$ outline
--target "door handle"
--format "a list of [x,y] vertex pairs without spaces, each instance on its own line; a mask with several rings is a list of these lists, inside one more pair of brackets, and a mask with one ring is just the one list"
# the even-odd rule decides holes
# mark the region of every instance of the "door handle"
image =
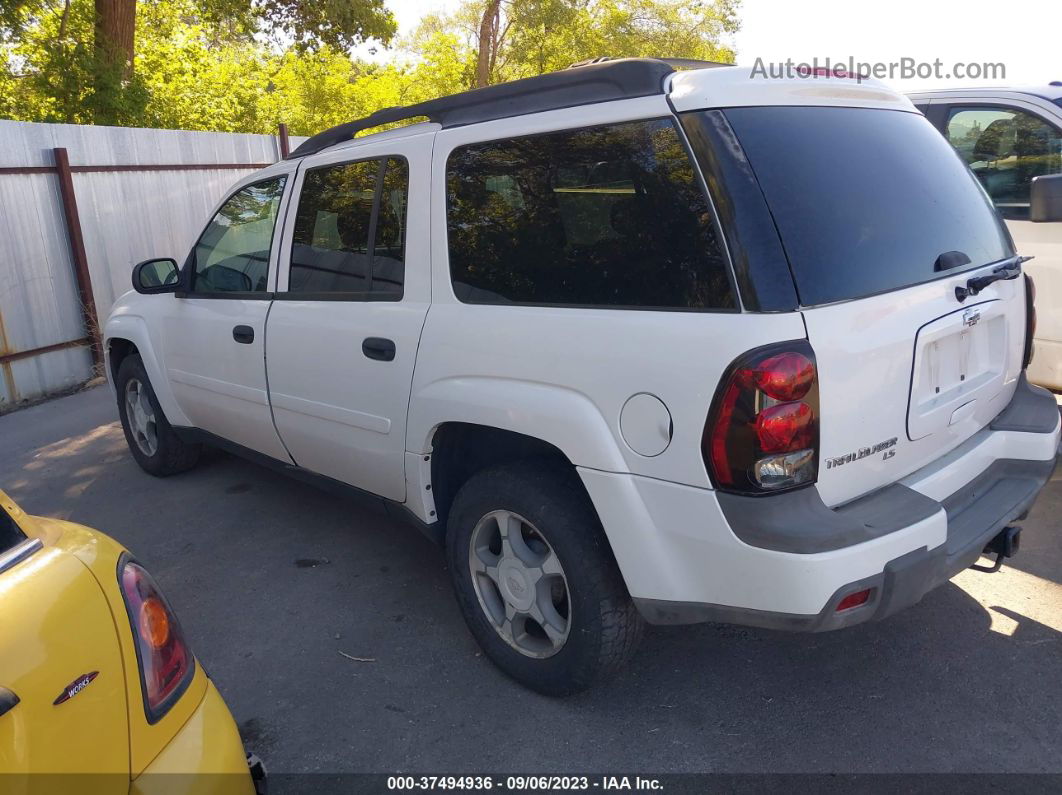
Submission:
[[16,706],[20,701],[19,697],[9,689],[4,687],[0,687],[0,716],[2,716]]
[[254,339],[254,330],[252,327],[245,325],[238,325],[233,328],[233,338],[236,342],[244,344],[251,344]]
[[396,353],[396,347],[394,342],[389,339],[374,337],[369,337],[364,340],[362,346],[362,350],[365,356],[371,359],[383,361],[390,361],[394,360]]

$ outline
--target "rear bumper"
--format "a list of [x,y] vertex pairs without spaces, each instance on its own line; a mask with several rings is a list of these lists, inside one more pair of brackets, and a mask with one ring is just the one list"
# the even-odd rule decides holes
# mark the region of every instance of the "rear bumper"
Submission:
[[[766,498],[737,498],[711,491],[627,475],[580,471],[603,522],[632,596],[646,620],[660,625],[713,621],[799,631],[823,631],[886,617],[912,604],[976,560],[987,542],[1009,524],[1025,516],[1054,469],[1060,433],[1059,410],[1052,395],[1022,380],[1010,405],[993,424],[926,469],[880,491],[836,509],[824,506],[814,487]],[[869,602],[838,614],[835,606],[846,594],[873,588]]]
[[[966,487],[940,505],[947,515],[947,540],[933,549],[922,547],[888,561],[879,573],[846,583],[836,590],[817,614],[807,615],[698,603],[678,603],[648,599],[634,599],[640,611],[652,624],[685,624],[709,621],[739,624],[792,631],[826,631],[884,618],[918,602],[927,592],[946,582],[978,559],[987,543],[1012,522],[1024,517],[1054,470],[1055,459],[1039,462],[999,460]],[[861,606],[838,613],[836,607],[845,595],[871,589],[870,599]]]
[[184,793],[199,795],[255,795],[256,790],[237,728],[221,696],[213,684],[208,681],[206,693],[198,708],[163,750],[141,774],[131,782],[130,795],[154,795],[158,793],[177,795]]

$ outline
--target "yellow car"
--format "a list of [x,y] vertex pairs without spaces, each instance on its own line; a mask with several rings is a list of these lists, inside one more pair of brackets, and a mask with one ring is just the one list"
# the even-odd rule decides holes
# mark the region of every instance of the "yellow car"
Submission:
[[77,524],[26,515],[0,490],[0,789],[7,795],[47,792],[110,793],[263,793],[265,773],[257,759],[246,756],[235,723],[218,691],[190,651],[175,617],[153,579],[120,544],[102,534]]

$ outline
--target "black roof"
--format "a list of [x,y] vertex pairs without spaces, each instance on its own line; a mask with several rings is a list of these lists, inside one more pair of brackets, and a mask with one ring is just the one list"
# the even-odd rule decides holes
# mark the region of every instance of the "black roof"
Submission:
[[582,105],[663,93],[664,79],[678,68],[699,68],[731,65],[685,59],[630,58],[613,60],[599,59],[578,64],[569,69],[477,89],[408,106],[387,108],[361,119],[342,124],[312,136],[293,151],[288,157],[297,158],[316,153],[336,144],[350,140],[359,132],[373,127],[418,117],[425,117],[445,128]]

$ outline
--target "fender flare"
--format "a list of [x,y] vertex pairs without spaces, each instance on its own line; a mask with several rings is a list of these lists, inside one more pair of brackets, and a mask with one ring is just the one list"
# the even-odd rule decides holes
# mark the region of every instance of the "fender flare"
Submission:
[[169,380],[153,345],[147,323],[142,316],[122,314],[110,317],[105,324],[104,335],[104,347],[108,381],[111,386],[112,392],[116,392],[116,385],[113,380],[110,358],[110,342],[114,339],[123,339],[135,345],[143,363],[160,406],[171,425],[189,427],[193,424],[183,412],[176,401]]
[[574,465],[611,472],[627,472],[628,468],[610,425],[599,409],[585,394],[556,385],[519,379],[465,376],[441,379],[415,390],[411,398],[406,439],[406,451],[422,455],[429,453],[434,435],[439,426],[447,422],[460,422],[508,430],[542,440],[559,449]]

